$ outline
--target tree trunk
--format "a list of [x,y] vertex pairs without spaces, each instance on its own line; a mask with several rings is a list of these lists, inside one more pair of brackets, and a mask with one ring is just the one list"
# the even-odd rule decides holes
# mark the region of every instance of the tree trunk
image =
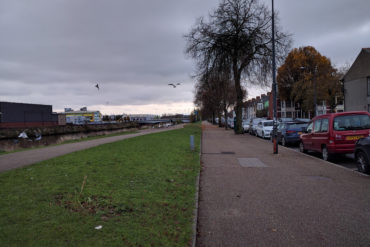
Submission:
[[222,118],[221,113],[222,112],[218,111],[218,120],[219,118],[218,122],[218,126],[221,127],[222,127],[222,125],[221,116]]
[[212,124],[215,124],[215,112],[213,110],[212,115]]
[[243,92],[240,83],[240,72],[239,74],[237,70],[235,65],[234,70],[234,77],[237,100],[236,105],[235,111],[236,109],[236,124],[234,127],[236,135],[237,134],[243,134],[242,120],[242,116],[243,98]]
[[224,109],[225,123],[225,128],[227,131],[228,127],[228,120],[227,111],[226,104],[224,105]]

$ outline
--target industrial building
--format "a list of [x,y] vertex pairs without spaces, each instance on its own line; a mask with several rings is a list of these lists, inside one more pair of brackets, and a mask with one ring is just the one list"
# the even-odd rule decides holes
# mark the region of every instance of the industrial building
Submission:
[[52,105],[30,104],[22,103],[4,102],[0,102],[0,128],[17,128],[30,127],[53,126],[58,125],[58,114],[52,113]]
[[88,124],[101,123],[102,121],[102,114],[98,111],[88,111],[86,107],[82,107],[79,111],[74,111],[73,109],[69,108],[65,108],[65,112],[62,114],[65,114],[66,118],[66,123],[73,124]]

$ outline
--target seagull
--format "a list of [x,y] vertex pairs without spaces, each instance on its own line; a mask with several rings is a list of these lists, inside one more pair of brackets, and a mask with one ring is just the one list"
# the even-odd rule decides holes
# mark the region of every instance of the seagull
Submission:
[[98,84],[96,84],[95,87],[99,90],[100,89]]
[[176,84],[176,85],[172,83],[169,83],[171,84],[167,84],[173,86],[173,88],[177,88],[175,87],[181,84],[179,83]]

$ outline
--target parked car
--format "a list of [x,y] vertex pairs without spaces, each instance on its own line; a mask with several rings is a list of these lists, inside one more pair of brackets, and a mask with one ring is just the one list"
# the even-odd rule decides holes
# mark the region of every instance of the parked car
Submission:
[[256,135],[256,128],[259,122],[263,120],[262,118],[253,118],[250,123],[249,129],[249,133],[252,135]]
[[270,135],[273,129],[273,120],[263,120],[259,122],[256,128],[256,135],[261,137],[264,138],[270,138]]
[[370,130],[370,114],[366,112],[342,112],[340,113],[335,113],[317,116],[308,124],[306,132],[300,136],[300,151],[305,152],[308,150],[319,152],[321,153],[324,160],[330,159],[333,154],[342,153],[353,153],[355,148],[355,142],[361,138],[369,136]]
[[298,144],[300,141],[300,135],[306,130],[308,123],[298,122],[293,121],[289,122],[283,122],[279,124],[277,134],[277,138],[278,142],[282,144],[284,146],[286,146],[290,144]]
[[247,120],[243,120],[242,124],[243,130],[244,132],[248,132],[249,130],[250,121],[248,118]]
[[294,121],[301,122],[309,123],[311,120],[312,119],[306,118],[295,118]]
[[358,140],[355,145],[355,158],[357,162],[358,171],[361,172],[368,174],[370,174],[370,137],[366,137]]
[[228,126],[233,129],[234,127],[234,118],[228,118]]
[[279,117],[278,122],[289,122],[293,121],[293,118],[280,118]]

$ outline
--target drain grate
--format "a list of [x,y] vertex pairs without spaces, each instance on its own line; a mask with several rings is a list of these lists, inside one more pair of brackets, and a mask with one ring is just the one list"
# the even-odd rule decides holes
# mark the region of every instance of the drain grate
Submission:
[[257,158],[238,158],[238,163],[239,161],[240,166],[245,167],[269,167]]

